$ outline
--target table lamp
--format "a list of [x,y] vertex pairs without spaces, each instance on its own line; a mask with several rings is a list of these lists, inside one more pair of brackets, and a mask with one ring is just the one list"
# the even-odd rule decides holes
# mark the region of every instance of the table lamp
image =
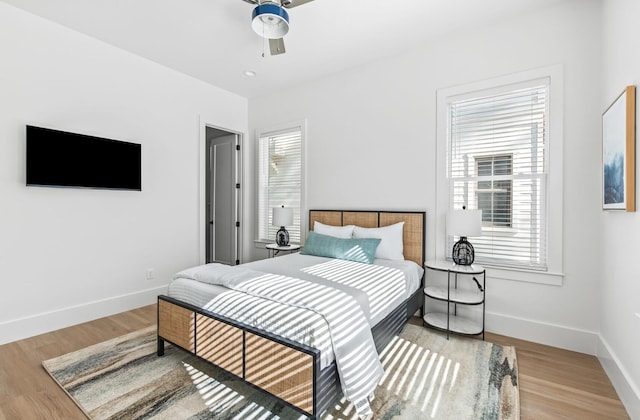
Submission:
[[446,230],[448,235],[461,237],[454,245],[452,251],[452,258],[455,263],[459,265],[469,265],[473,264],[475,257],[474,249],[471,243],[467,241],[467,236],[477,236],[481,235],[482,217],[482,210],[466,210],[464,206],[462,210],[448,210],[446,217]]
[[289,234],[285,227],[293,224],[293,208],[286,208],[284,206],[272,208],[272,226],[280,226],[280,228],[276,234],[276,244],[279,246],[285,246],[289,245]]

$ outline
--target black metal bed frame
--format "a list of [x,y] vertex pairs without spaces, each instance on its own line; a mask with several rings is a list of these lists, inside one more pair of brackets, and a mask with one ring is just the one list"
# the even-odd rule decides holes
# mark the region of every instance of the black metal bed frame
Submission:
[[[164,343],[168,342],[223,370],[247,383],[253,387],[273,396],[288,406],[312,419],[318,418],[342,395],[339,377],[335,361],[323,369],[320,369],[320,350],[239,322],[176,299],[162,295],[158,299],[158,320],[157,355],[161,357],[164,353]],[[312,407],[311,412],[305,410],[247,380],[245,376],[246,350],[246,334],[253,334],[310,356],[313,360]],[[199,355],[197,325],[198,315],[211,319],[242,331],[242,373],[238,375]],[[420,286],[414,293],[372,328],[372,333],[377,352],[380,353],[391,341],[394,337],[400,333],[411,317],[418,311],[422,317],[424,299],[423,295],[424,281],[423,274]],[[186,310],[193,316],[194,334],[191,348],[186,348],[165,334],[161,333],[160,318],[160,307],[164,303]],[[424,261],[424,238],[425,212],[401,212],[422,214],[422,261]]]
[[[243,358],[243,375],[237,375],[212,362],[198,355],[198,336],[194,337],[194,350],[189,350],[157,332],[157,356],[163,356],[165,349],[165,341],[217,367],[234,376],[253,387],[276,398],[286,405],[312,419],[316,419],[332,405],[342,395],[339,377],[335,361],[323,369],[320,369],[320,351],[317,349],[236,321],[195,306],[161,294],[158,298],[158,312],[162,301],[166,302],[193,312],[194,316],[199,313],[204,316],[240,329],[244,332],[249,332],[309,355],[313,358],[313,409],[311,413],[304,410],[246,380],[244,376],[244,354]],[[422,287],[417,291],[372,328],[372,333],[378,354],[390,343],[394,336],[400,333],[410,318],[417,312],[423,310]]]

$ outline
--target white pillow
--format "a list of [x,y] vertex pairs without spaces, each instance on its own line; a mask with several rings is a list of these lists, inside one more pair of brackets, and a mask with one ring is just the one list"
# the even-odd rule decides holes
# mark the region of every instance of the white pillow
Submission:
[[375,258],[394,260],[404,260],[403,251],[403,228],[404,222],[400,222],[395,224],[378,228],[366,228],[355,226],[353,233],[353,238],[378,238],[382,240],[376,250]]
[[314,232],[325,235],[345,239],[352,238],[353,231],[354,229],[354,225],[340,226],[326,225],[319,222],[315,220],[314,227]]

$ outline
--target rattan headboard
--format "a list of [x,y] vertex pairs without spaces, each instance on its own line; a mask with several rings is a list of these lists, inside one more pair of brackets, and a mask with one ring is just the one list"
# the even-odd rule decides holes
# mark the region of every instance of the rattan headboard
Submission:
[[352,225],[364,227],[381,227],[391,225],[400,222],[405,222],[403,232],[403,250],[405,259],[414,261],[421,266],[424,264],[425,252],[425,244],[424,239],[426,212],[377,211],[326,210],[325,210],[309,210],[309,229],[313,231],[315,221],[325,224],[337,226]]

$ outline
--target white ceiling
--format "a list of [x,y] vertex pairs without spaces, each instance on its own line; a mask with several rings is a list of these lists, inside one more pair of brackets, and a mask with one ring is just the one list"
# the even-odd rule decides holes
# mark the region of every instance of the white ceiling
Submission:
[[[391,56],[460,31],[481,27],[566,0],[317,0],[289,10],[290,30],[285,39],[287,54],[269,57],[268,44],[251,30],[252,5],[238,0],[4,0],[5,2],[219,87],[248,98],[265,94],[385,57]],[[251,78],[244,75],[245,70],[256,71],[256,76]]]

